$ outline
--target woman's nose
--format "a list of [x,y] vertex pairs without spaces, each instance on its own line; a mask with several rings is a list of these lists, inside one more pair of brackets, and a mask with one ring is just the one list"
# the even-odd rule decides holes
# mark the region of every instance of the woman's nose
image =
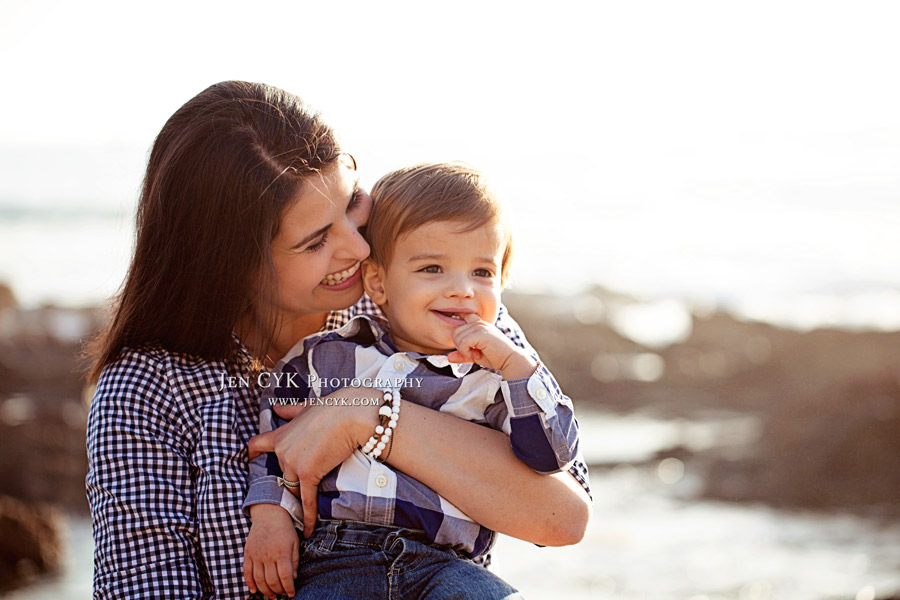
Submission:
[[362,260],[368,257],[370,253],[370,246],[358,229],[354,229],[351,236],[352,242],[351,240],[352,251],[356,259]]
[[368,257],[370,253],[370,247],[357,227],[352,221],[348,221],[348,225],[342,233],[341,246],[342,253],[346,256],[358,260],[362,260]]

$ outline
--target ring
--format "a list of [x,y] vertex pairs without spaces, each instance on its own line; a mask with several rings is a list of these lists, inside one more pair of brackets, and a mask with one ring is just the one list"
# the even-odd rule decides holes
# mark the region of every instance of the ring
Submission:
[[277,482],[279,486],[286,487],[290,489],[295,489],[300,487],[300,481],[293,481],[287,480],[281,477],[277,477]]

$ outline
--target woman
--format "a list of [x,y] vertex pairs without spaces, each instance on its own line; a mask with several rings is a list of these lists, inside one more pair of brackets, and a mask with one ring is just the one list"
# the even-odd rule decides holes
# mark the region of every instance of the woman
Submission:
[[[256,428],[259,390],[254,376],[307,334],[341,325],[356,312],[375,310],[364,300],[357,266],[370,252],[358,229],[366,223],[372,201],[358,186],[354,161],[342,152],[331,129],[297,97],[264,85],[228,81],[208,88],[179,109],[164,126],[151,152],[138,209],[135,255],[107,330],[93,342],[93,378],[99,379],[88,422],[88,495],[95,524],[95,597],[245,598],[241,553],[249,524],[240,509],[246,491],[247,445]],[[503,434],[411,404],[397,433],[389,464],[428,485],[486,527],[543,545],[564,545],[581,539],[590,514],[589,498],[575,475],[539,476],[516,460]],[[304,493],[367,439],[377,418],[372,406],[328,407],[311,407],[288,425],[252,442],[251,451],[276,451],[289,481],[300,479],[308,535],[314,524],[316,493]],[[337,396],[381,394],[374,390],[342,390]],[[513,338],[521,332],[509,321]]]

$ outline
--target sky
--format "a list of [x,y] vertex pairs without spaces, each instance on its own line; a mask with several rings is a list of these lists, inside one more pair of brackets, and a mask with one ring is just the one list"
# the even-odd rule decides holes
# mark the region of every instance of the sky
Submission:
[[[900,221],[900,78],[900,4],[893,2],[761,1],[749,3],[712,1],[578,2],[317,2],[81,2],[0,0],[0,61],[5,75],[0,111],[0,206],[21,201],[54,208],[92,203],[128,212],[133,206],[146,152],[163,123],[181,104],[211,83],[226,79],[260,80],[295,92],[322,110],[359,162],[364,184],[393,167],[426,160],[466,160],[488,172],[507,196],[518,199],[527,260],[538,261],[552,249],[550,241],[605,236],[606,246],[579,246],[576,256],[548,266],[574,279],[593,261],[607,261],[607,280],[647,290],[658,282],[669,289],[756,285],[742,280],[731,259],[770,261],[773,244],[798,267],[826,275],[835,268],[882,282],[899,267],[900,246],[888,239]],[[658,262],[660,255],[680,256],[682,265],[637,282],[634,262],[615,254],[623,239],[633,241],[640,259]],[[717,254],[718,264],[678,282],[698,255]],[[91,161],[68,166],[66,156],[82,151]],[[879,251],[866,253],[867,240],[877,240]]]
[[208,84],[228,78],[264,81],[300,94],[318,106],[353,137],[370,138],[471,140],[474,131],[483,143],[526,149],[549,159],[573,145],[593,158],[640,151],[652,154],[705,144],[782,139],[833,135],[870,136],[873,129],[900,128],[898,78],[900,6],[892,2],[563,2],[555,4],[520,2],[459,2],[450,7],[417,2],[258,2],[156,2],[152,3],[28,1],[0,1],[0,48],[7,89],[0,99],[0,140],[7,142],[147,142],[179,105]]

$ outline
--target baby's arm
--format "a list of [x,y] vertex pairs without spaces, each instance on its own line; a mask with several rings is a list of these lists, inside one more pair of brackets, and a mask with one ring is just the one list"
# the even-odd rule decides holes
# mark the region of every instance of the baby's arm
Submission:
[[[271,599],[280,594],[295,595],[294,581],[299,560],[299,539],[289,512],[283,505],[288,491],[277,483],[282,471],[274,454],[264,454],[251,458],[249,468],[249,491],[244,507],[252,519],[251,528],[245,545],[243,567],[244,578],[251,593],[258,591]],[[269,431],[276,426],[270,399],[265,395],[261,398],[260,431]]]
[[552,374],[526,351],[516,345],[496,327],[470,315],[467,325],[459,326],[453,336],[458,348],[449,357],[452,362],[473,362],[500,371],[504,380],[495,403],[486,412],[486,418],[492,426],[507,433],[516,456],[536,472],[547,474],[564,470],[576,459],[578,451],[578,426],[574,416],[571,400],[563,394]]
[[250,507],[252,524],[245,546],[243,568],[244,578],[251,592],[260,592],[271,599],[282,593],[293,597],[296,591],[294,586],[299,562],[299,539],[289,513],[281,507],[270,504],[257,504]]
[[[292,516],[302,524],[302,508],[298,499],[285,487],[279,485],[282,470],[274,453],[250,456],[249,473],[249,491],[243,507],[251,518],[252,524],[245,547],[243,567],[244,579],[252,593],[258,591],[269,598],[279,594],[295,595],[294,585],[299,559],[299,540]],[[307,389],[276,388],[270,377],[270,386],[260,399],[260,433],[270,431],[280,424],[278,417],[293,418],[302,409],[301,405],[286,403],[286,396],[304,398],[308,393]],[[274,371],[277,376],[306,365],[302,355],[279,363]],[[299,381],[306,382],[305,376]]]

